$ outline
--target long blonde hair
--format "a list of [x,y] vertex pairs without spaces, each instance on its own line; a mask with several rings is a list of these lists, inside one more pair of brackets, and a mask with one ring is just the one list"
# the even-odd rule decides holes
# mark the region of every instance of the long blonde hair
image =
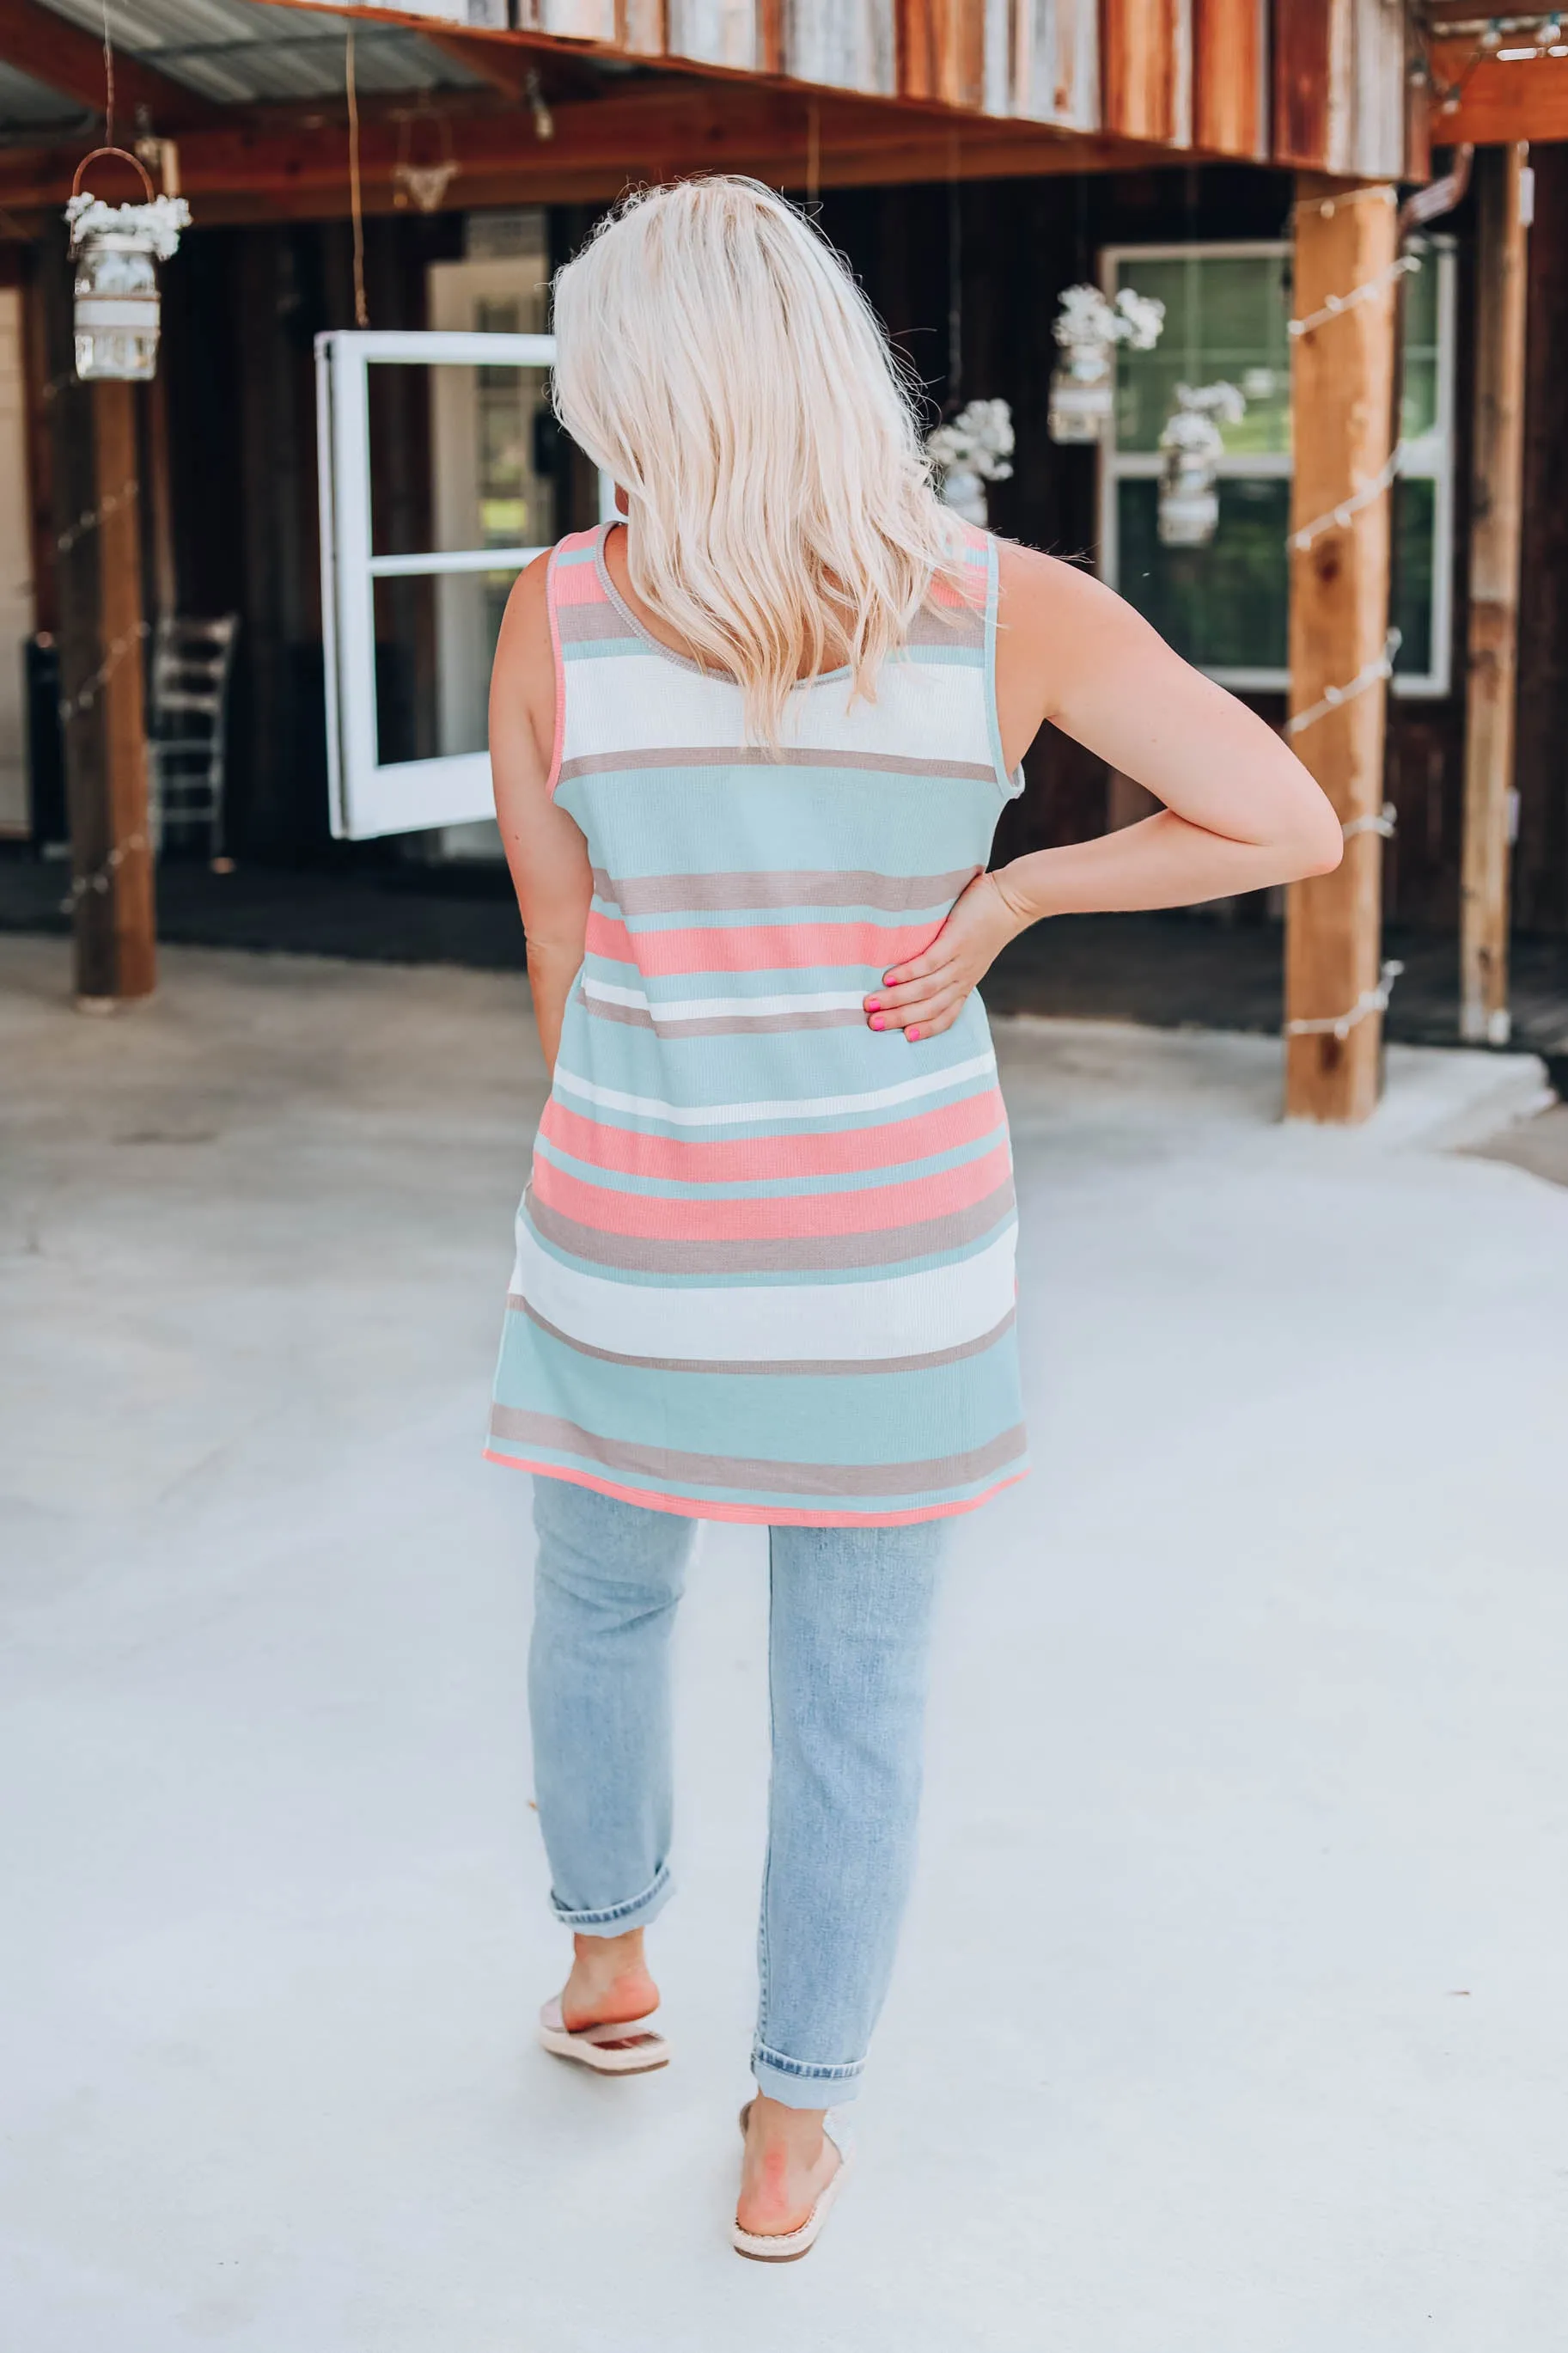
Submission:
[[962,534],[932,490],[908,383],[868,303],[837,255],[794,206],[750,178],[718,176],[672,184],[627,198],[554,280],[555,408],[567,431],[628,494],[628,571],[637,594],[689,646],[700,664],[730,673],[742,687],[748,736],[776,744],[792,686],[835,662],[850,667],[856,692],[873,700],[879,665],[903,642],[936,582],[960,583]]

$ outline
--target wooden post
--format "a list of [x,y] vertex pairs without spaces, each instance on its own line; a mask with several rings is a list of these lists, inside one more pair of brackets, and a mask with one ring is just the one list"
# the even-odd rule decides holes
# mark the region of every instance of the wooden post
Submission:
[[[1372,282],[1378,290],[1293,339],[1289,671],[1293,746],[1348,826],[1377,816],[1383,804],[1385,684],[1378,670],[1385,652],[1389,605],[1390,497],[1372,495],[1340,524],[1331,515],[1376,479],[1390,457],[1395,355],[1397,219],[1395,190],[1377,184],[1350,187],[1313,174],[1299,174],[1294,253],[1293,317],[1306,320]],[[1286,930],[1287,1116],[1357,1123],[1373,1110],[1380,1089],[1381,836],[1368,827],[1349,837],[1340,869],[1289,887]],[[1293,534],[1331,517],[1304,549]],[[1342,1026],[1294,1032],[1297,1022]]]
[[1478,195],[1476,368],[1461,900],[1461,1035],[1468,1041],[1500,1046],[1509,1042],[1509,877],[1513,798],[1515,697],[1521,529],[1527,266],[1527,146],[1519,142],[1477,154]]
[[133,386],[129,383],[100,380],[69,401],[65,430],[86,427],[89,445],[70,472],[91,482],[91,498],[65,529],[72,536],[61,560],[61,681],[72,855],[76,998],[83,1010],[101,1011],[152,993],[155,983],[155,945],[142,678],[144,641]]

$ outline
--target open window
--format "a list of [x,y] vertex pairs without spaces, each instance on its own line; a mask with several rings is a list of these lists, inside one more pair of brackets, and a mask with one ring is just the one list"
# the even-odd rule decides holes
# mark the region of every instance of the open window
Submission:
[[[1101,467],[1100,571],[1183,655],[1225,685],[1243,691],[1287,689],[1288,561],[1291,472],[1288,244],[1269,241],[1106,248],[1101,281],[1110,295],[1126,284],[1165,301],[1166,327],[1152,351],[1119,353],[1117,411]],[[1451,239],[1415,239],[1423,268],[1403,282],[1400,433],[1406,449],[1393,495],[1392,618],[1402,633],[1393,684],[1400,695],[1445,696],[1450,687],[1455,356],[1456,261]],[[1179,381],[1198,385],[1223,380],[1237,385],[1247,403],[1240,423],[1224,426],[1225,455],[1218,467],[1219,524],[1207,547],[1165,547],[1157,537],[1158,439]]]
[[[330,789],[333,834],[354,839],[468,824],[494,815],[487,733],[488,681],[501,616],[516,574],[559,535],[554,431],[547,388],[554,339],[540,333],[440,329],[429,332],[342,331],[319,337],[316,347],[323,616]],[[612,486],[601,481],[601,510],[606,512]]]

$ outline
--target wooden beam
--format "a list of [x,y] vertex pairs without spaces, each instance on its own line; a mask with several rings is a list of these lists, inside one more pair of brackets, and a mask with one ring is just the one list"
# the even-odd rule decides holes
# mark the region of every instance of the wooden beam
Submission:
[[[0,58],[101,116],[105,100],[105,72],[102,41],[35,0],[0,0]],[[133,135],[138,111],[144,108],[153,130],[164,133],[213,119],[217,111],[209,102],[174,79],[117,50],[115,58],[116,132],[126,142]]]
[[1384,0],[1274,0],[1272,36],[1274,100],[1273,154],[1279,163],[1350,176],[1393,179],[1404,174],[1407,106],[1405,15]]
[[1526,147],[1517,142],[1476,157],[1478,192],[1476,357],[1461,901],[1461,1036],[1472,1042],[1504,1045],[1509,1039],[1509,871],[1514,792],[1514,741],[1522,500],[1527,287]]
[[[1292,733],[1293,747],[1325,790],[1344,824],[1374,818],[1383,801],[1385,690],[1375,670],[1384,651],[1389,604],[1390,500],[1381,496],[1290,552],[1289,711],[1310,722]],[[1382,1021],[1370,1001],[1380,982],[1382,839],[1370,827],[1349,839],[1337,871],[1292,885],[1288,894],[1286,945],[1287,1115],[1327,1122],[1358,1122],[1372,1113],[1380,1087]],[[1294,338],[1291,394],[1294,464],[1291,506],[1292,534],[1329,516],[1386,463],[1392,431],[1397,282],[1389,279],[1379,292]],[[1304,320],[1389,270],[1398,249],[1396,192],[1385,185],[1348,191],[1318,174],[1302,174],[1298,183],[1293,280],[1294,315]],[[1348,1020],[1346,1033],[1290,1034],[1291,1022]],[[1331,689],[1343,700],[1324,710]]]
[[1499,62],[1495,58],[1477,57],[1474,41],[1433,43],[1429,59],[1433,84],[1432,136],[1442,144],[1471,142],[1481,146],[1524,141],[1552,142],[1568,139],[1568,58],[1542,55],[1526,61]]
[[899,88],[904,97],[936,100],[957,109],[983,111],[986,102],[986,0],[898,0]]
[[[822,185],[893,185],[957,176],[966,179],[1150,167],[1173,161],[1168,152],[1153,144],[1077,137],[1040,125],[974,121],[957,141],[940,117],[879,107],[855,98],[701,84],[553,105],[554,138],[541,143],[526,115],[496,111],[450,119],[458,170],[444,196],[447,210],[487,204],[588,201],[616,195],[630,183],[701,170],[743,170],[780,186],[804,186],[813,105],[817,112],[819,179]],[[182,187],[208,222],[260,216],[336,217],[348,208],[347,132],[338,121],[279,132],[258,126],[189,133],[180,141]],[[55,206],[69,187],[72,150],[0,150],[0,206],[16,214]],[[361,154],[365,205],[373,212],[392,206],[399,127],[387,120],[363,123]]]

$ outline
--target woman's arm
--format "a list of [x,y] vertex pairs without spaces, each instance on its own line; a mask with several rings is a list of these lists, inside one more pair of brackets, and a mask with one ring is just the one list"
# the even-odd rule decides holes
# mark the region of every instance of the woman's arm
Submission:
[[489,746],[498,819],[523,923],[534,1014],[547,1065],[553,1071],[568,991],[582,962],[593,884],[586,844],[576,824],[547,794],[555,723],[555,681],[545,593],[548,555],[541,555],[522,573],[510,594],[498,641],[489,697]]
[[1342,826],[1325,795],[1276,733],[1244,705],[1183,661],[1129,605],[1082,571],[1021,547],[1002,547],[996,692],[1005,757],[1011,769],[1047,718],[1166,804],[1156,816],[1094,840],[1027,855],[971,884],[927,953],[888,972],[885,986],[865,1001],[872,1028],[902,1028],[911,1039],[945,1030],[1005,942],[1047,914],[1179,906],[1332,871],[1342,854]]

